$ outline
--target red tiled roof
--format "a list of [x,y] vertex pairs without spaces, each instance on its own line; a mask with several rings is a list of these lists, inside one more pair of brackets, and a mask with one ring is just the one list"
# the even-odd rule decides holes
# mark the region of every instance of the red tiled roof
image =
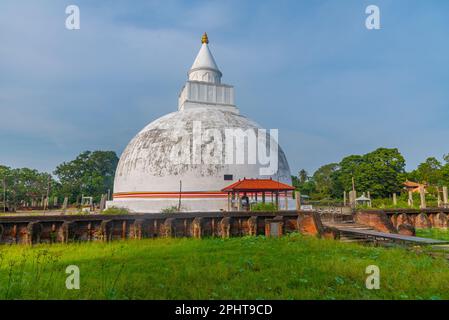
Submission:
[[405,181],[403,184],[404,186],[409,187],[416,187],[425,186],[425,184],[422,184],[411,181]]
[[296,190],[293,186],[288,185],[275,180],[269,179],[244,179],[236,182],[222,189],[223,192],[240,191],[285,191]]

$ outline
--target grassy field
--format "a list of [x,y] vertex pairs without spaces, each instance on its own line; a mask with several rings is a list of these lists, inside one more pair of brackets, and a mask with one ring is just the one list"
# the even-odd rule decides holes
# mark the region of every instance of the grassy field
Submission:
[[[84,243],[66,245],[0,246],[0,299],[7,299],[449,299],[449,265],[446,260],[436,259],[399,248],[393,249],[377,248],[300,236],[296,234],[279,239],[268,239],[264,237],[253,237],[226,239],[164,239],[101,243]],[[372,264],[380,266],[381,290],[369,290],[365,288],[365,268]],[[64,271],[68,265],[77,265],[80,269],[80,290],[67,290],[65,284],[67,275]]]
[[449,241],[449,230],[439,229],[431,228],[433,229],[417,229],[416,231],[416,235],[420,237],[431,238],[436,239],[445,240]]

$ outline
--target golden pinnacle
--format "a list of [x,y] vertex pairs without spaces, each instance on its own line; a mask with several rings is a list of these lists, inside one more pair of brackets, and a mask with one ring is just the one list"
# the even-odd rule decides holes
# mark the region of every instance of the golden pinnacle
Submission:
[[205,32],[202,37],[202,41],[203,45],[204,43],[208,44],[209,42],[208,37],[206,32]]

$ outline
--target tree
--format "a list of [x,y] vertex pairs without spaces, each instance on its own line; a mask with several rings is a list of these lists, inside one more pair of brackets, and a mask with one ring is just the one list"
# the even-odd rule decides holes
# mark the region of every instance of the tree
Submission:
[[79,155],[72,161],[63,163],[57,167],[54,173],[58,178],[61,185],[60,190],[63,195],[69,197],[71,202],[79,200],[82,195],[89,196],[93,196],[95,201],[99,201],[101,195],[113,189],[113,183],[116,167],[118,163],[118,158],[115,152],[111,151],[85,151]]
[[301,169],[298,174],[299,182],[301,184],[303,184],[309,180],[308,172],[305,169]]
[[332,196],[333,184],[333,178],[332,180],[333,175],[339,168],[339,164],[335,163],[331,163],[320,167],[313,175],[312,178],[315,184],[315,188],[318,193],[320,198],[328,198]]
[[442,166],[440,173],[440,180],[439,184],[442,186],[449,186],[449,162]]
[[428,157],[426,161],[418,165],[418,168],[410,173],[408,176],[412,180],[423,183],[427,183],[431,185],[437,185],[440,183],[442,176],[441,177],[442,171],[441,173],[442,166],[441,162],[434,157]]
[[443,158],[447,165],[448,163],[449,165],[449,154],[445,154],[443,157]]
[[356,189],[360,191],[370,191],[371,195],[378,197],[386,197],[395,192],[399,192],[402,188],[402,184],[405,179],[405,160],[397,149],[380,148],[372,152],[362,156],[354,155],[344,158],[340,163],[340,168],[333,173],[332,177],[334,181],[334,194],[341,195],[343,191],[352,190],[352,179],[354,178]]
[[369,190],[373,196],[387,197],[393,193],[401,191],[403,182],[405,181],[405,160],[398,150],[398,149],[379,148],[373,152],[369,153],[364,156],[364,162],[362,166],[363,176],[366,180],[362,183],[363,190]]
[[5,199],[4,200],[5,195],[4,182],[6,182],[7,177],[10,175],[10,168],[2,165],[0,165],[0,184],[1,198],[2,208],[0,209],[3,209],[3,207]]
[[307,171],[305,169],[301,169],[299,172],[297,178],[296,176],[292,176],[292,183],[294,187],[304,195],[310,195],[315,192],[315,185],[308,175]]
[[52,178],[50,174],[27,168],[23,168],[11,169],[0,165],[0,188],[2,195],[2,203],[5,191],[4,186],[6,187],[6,192],[7,206],[11,209],[15,209],[20,206],[25,204],[29,204],[34,200],[41,200],[47,196],[47,190],[50,182],[49,196],[56,196],[55,189],[56,181]]
[[344,158],[342,160],[339,164],[339,169],[332,173],[331,178],[333,183],[332,195],[337,198],[341,198],[344,191],[352,190],[352,177],[360,177],[362,174],[360,169],[363,161],[363,157],[359,155],[352,155]]

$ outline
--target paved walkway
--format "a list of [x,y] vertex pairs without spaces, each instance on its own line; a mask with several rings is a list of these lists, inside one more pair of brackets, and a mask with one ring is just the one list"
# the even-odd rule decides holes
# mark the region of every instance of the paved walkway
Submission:
[[339,230],[344,236],[349,237],[353,236],[357,239],[374,240],[379,240],[405,243],[409,244],[424,245],[438,245],[449,244],[449,241],[438,240],[434,239],[411,236],[381,232],[374,230],[370,227],[359,224],[353,223],[334,223],[330,222],[328,223],[324,223],[326,226],[333,227]]

